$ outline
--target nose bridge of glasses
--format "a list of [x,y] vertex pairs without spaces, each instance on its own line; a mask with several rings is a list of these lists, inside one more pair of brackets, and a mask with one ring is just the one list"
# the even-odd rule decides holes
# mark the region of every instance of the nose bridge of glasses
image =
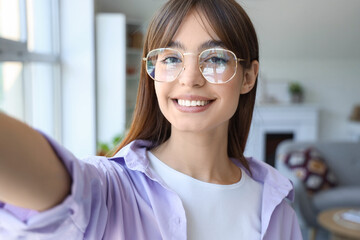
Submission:
[[[187,81],[188,83],[192,82],[193,85],[195,79],[201,79],[197,77],[194,77],[194,74],[201,74],[201,73],[198,60],[198,54],[191,52],[184,52],[186,53],[182,53],[183,59],[183,63],[181,71],[180,71],[178,76],[183,75],[188,75],[187,77],[185,76],[179,77],[184,79],[180,80],[181,81]],[[185,59],[186,56],[188,56],[186,60]],[[189,56],[193,56],[194,57],[189,57]]]
[[190,52],[186,52],[182,54],[185,56],[192,55],[197,55],[194,53]]
[[[191,63],[190,66],[194,66],[196,69],[196,67],[198,64],[198,58],[194,58],[197,57],[197,54],[192,52],[186,52],[182,54],[184,58],[183,70],[185,70],[186,66],[185,61],[185,56],[194,56],[193,59],[192,65]],[[189,63],[189,60],[186,61]]]

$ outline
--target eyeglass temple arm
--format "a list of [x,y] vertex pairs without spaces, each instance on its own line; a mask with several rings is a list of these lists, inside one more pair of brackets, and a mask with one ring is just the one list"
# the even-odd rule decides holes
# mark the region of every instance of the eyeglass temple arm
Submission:
[[[238,63],[239,62],[244,61],[246,60],[244,59],[237,58]],[[146,61],[148,59],[145,57],[141,59],[144,61]]]
[[[243,61],[247,61],[244,59],[237,58],[237,61],[239,62]],[[145,61],[148,59],[145,57],[141,59],[144,61]],[[185,53],[184,55],[187,54],[185,55],[189,55],[189,53]]]

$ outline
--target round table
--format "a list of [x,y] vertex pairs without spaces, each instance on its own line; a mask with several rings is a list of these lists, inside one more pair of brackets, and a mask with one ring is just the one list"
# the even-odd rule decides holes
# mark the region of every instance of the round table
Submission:
[[350,221],[345,220],[341,216],[341,214],[351,209],[352,208],[338,208],[334,209],[326,210],[319,214],[317,219],[320,225],[327,229],[331,234],[332,240],[360,240],[360,224]]

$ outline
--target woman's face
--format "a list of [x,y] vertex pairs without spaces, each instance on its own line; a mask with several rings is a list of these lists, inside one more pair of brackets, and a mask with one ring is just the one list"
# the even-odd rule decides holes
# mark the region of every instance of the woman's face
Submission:
[[199,70],[198,61],[198,54],[206,49],[214,47],[213,44],[220,40],[206,21],[201,21],[200,16],[195,11],[191,11],[184,19],[173,39],[170,47],[178,50],[183,53],[194,53],[194,55],[185,55],[184,60],[184,64],[185,68],[176,80],[169,82],[155,82],[155,89],[158,101],[161,111],[165,117],[172,125],[172,132],[177,131],[197,132],[210,131],[217,129],[228,131],[228,122],[235,112],[237,108],[239,98],[241,93],[245,93],[251,90],[250,85],[245,82],[247,74],[239,64],[238,65],[236,74],[232,80],[224,84],[214,84],[207,82]]

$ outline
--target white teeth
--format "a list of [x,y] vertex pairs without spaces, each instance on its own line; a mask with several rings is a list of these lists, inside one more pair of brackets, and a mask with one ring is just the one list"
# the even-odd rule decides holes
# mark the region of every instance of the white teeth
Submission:
[[189,100],[178,99],[177,101],[180,106],[193,107],[199,106],[203,106],[207,105],[210,101],[194,100],[191,101]]

